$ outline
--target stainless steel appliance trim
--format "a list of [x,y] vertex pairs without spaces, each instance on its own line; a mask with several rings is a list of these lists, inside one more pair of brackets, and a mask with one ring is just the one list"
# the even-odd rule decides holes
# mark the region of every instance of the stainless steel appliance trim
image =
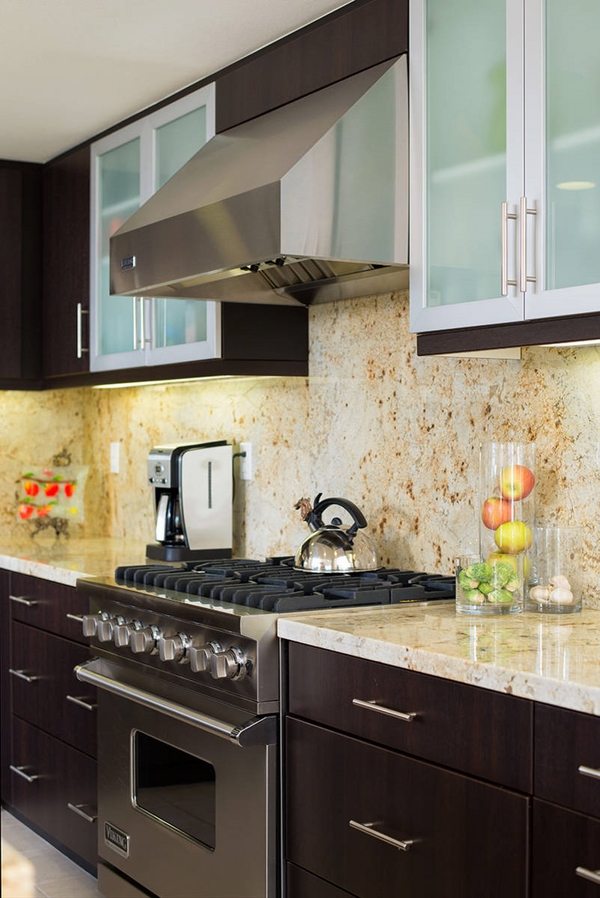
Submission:
[[600,885],[600,869],[593,871],[581,866],[578,866],[575,871],[576,875],[586,880],[595,884]]
[[508,220],[517,220],[517,213],[508,213],[508,203],[504,200],[501,204],[501,296],[508,296],[508,286],[517,286],[516,279],[508,280]]
[[351,703],[357,707],[367,710],[369,710],[407,722],[411,722],[418,716],[416,712],[402,712],[377,704],[374,700],[366,701],[354,698]]
[[9,668],[9,673],[13,676],[22,680],[28,683],[32,683],[40,679],[40,677],[36,675],[30,675],[26,674],[24,670],[20,670]]
[[596,779],[600,780],[600,769],[594,768],[589,767],[581,764],[578,768],[578,772],[583,775]]
[[74,667],[74,671],[78,679],[118,696],[135,702],[146,708],[157,711],[182,722],[197,727],[205,732],[224,738],[240,747],[275,744],[277,736],[275,719],[271,717],[254,717],[244,724],[233,726],[223,721],[153,694],[147,691],[112,678],[97,671],[94,666],[94,660]]
[[85,804],[74,804],[70,802],[67,802],[67,808],[87,822],[91,824],[95,823],[97,819],[97,815],[89,815],[82,809],[89,806]]
[[29,783],[33,783],[40,778],[40,775],[35,774],[31,775],[25,773],[25,766],[16,766],[11,764],[9,767],[10,771],[11,771],[24,779]]
[[349,826],[358,831],[372,837],[400,850],[406,852],[414,845],[416,840],[398,840],[372,828],[382,824],[376,823],[361,823],[350,819]]
[[24,605],[28,607],[33,607],[39,603],[35,600],[26,598],[26,597],[9,594],[9,600],[15,603]]
[[97,704],[88,702],[83,699],[84,698],[73,696],[68,693],[65,697],[67,701],[68,701],[76,705],[89,711],[93,711],[97,709]]

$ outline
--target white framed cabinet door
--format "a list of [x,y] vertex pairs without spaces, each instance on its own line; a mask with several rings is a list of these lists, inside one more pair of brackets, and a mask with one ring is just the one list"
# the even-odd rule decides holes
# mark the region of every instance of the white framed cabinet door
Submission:
[[573,315],[600,311],[600,1],[596,0],[525,0],[525,83],[526,159],[525,178],[527,205],[534,214],[527,215],[526,272],[528,277],[525,310],[526,319]]
[[524,14],[521,0],[410,0],[410,113],[411,121],[410,288],[411,331],[423,332],[523,320],[524,300],[518,284],[517,210],[524,187],[524,74],[523,70]]
[[91,342],[90,367],[92,371],[111,370],[219,357],[221,352],[219,303],[154,298],[150,299],[114,296],[109,293],[109,238],[130,215],[184,165],[215,133],[214,84],[210,84],[172,103],[93,144],[91,150]]

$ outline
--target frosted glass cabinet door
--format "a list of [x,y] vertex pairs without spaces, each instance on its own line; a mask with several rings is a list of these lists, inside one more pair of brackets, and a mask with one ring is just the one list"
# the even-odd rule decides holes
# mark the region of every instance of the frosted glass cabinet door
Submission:
[[92,232],[91,277],[92,313],[95,317],[91,327],[92,339],[91,370],[133,366],[144,363],[142,357],[143,343],[141,336],[141,302],[132,298],[110,295],[109,238],[139,206],[141,199],[141,148],[139,135],[127,141],[127,134],[119,136],[119,142],[110,138],[98,143],[92,157]]
[[[523,74],[522,61],[523,17],[521,0],[410,0],[411,37],[411,330],[422,331],[521,320],[524,302],[516,284],[503,284],[502,205],[506,201],[508,214],[515,214],[523,186]],[[516,220],[509,218],[505,221],[504,281],[516,281]]]
[[530,208],[536,208],[528,226],[528,274],[537,280],[530,282],[526,302],[526,318],[600,311],[600,49],[600,0],[526,0],[526,147],[526,191]]
[[[155,299],[149,301],[152,317],[152,347],[149,351],[148,363],[156,364],[210,357],[215,357],[215,304],[203,301],[170,299]],[[173,111],[169,108],[170,119],[162,124],[157,121],[154,130],[154,191],[158,189],[189,161],[214,133],[214,115],[209,101],[211,95],[207,93],[202,105],[197,105],[202,98],[195,94],[193,100],[197,106],[173,118]],[[182,101],[185,110],[187,98]]]

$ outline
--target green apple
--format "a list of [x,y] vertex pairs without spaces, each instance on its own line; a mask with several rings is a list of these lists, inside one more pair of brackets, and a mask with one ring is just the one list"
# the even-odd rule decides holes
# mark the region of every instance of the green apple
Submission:
[[530,527],[525,523],[521,521],[511,521],[500,525],[495,532],[494,537],[496,544],[502,553],[507,553],[510,555],[517,555],[529,548],[532,543],[532,532]]

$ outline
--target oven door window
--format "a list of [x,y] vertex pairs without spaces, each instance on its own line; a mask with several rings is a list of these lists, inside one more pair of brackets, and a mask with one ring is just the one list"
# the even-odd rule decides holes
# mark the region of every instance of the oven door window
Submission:
[[215,769],[210,763],[137,730],[133,736],[133,801],[135,806],[181,833],[211,849],[215,849]]

